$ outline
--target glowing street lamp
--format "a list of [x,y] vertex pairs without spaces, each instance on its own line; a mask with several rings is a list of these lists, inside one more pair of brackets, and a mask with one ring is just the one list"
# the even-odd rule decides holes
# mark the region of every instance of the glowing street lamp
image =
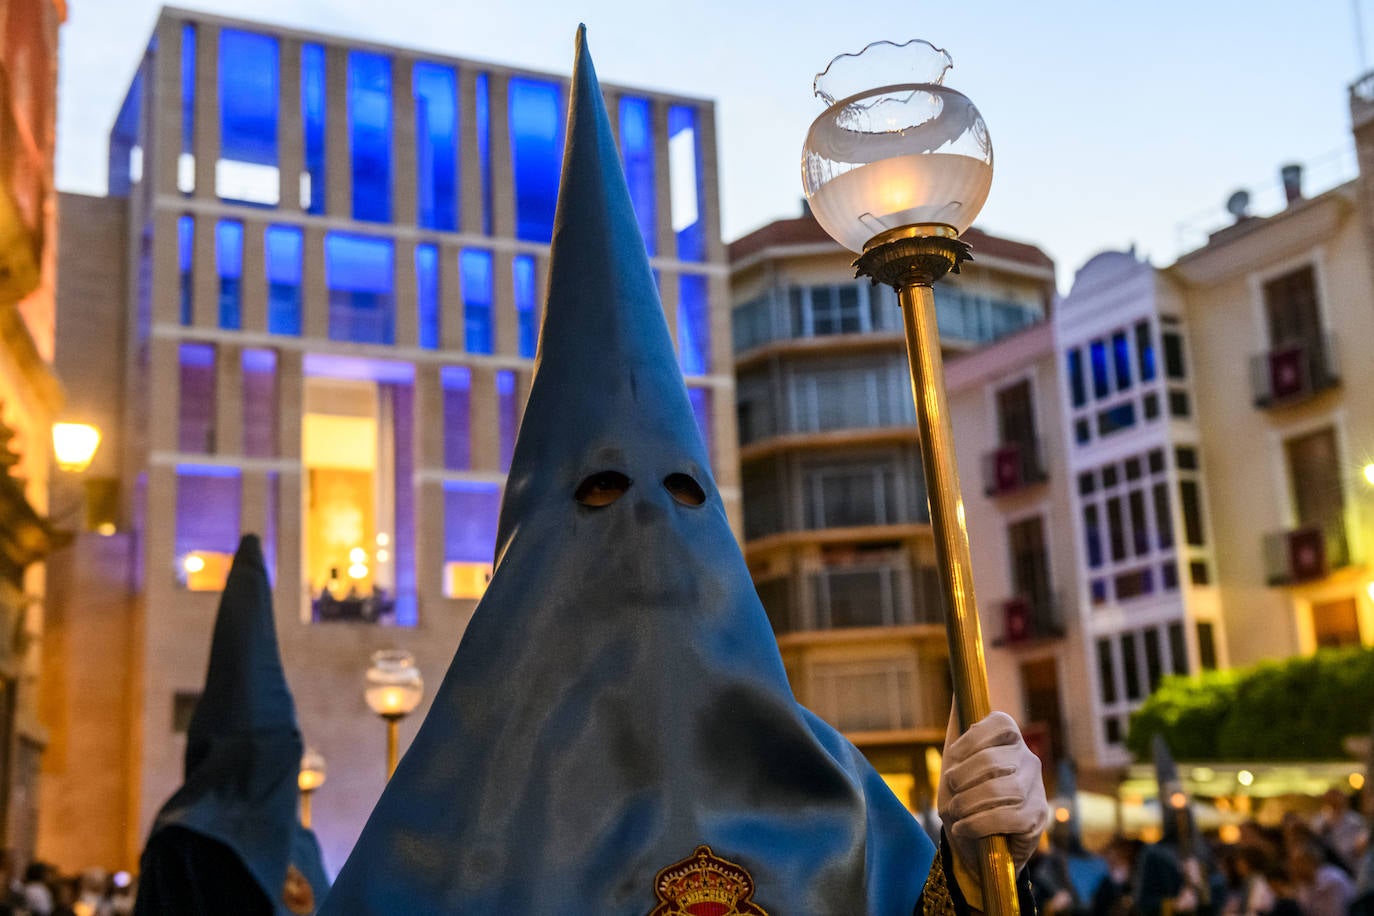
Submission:
[[325,783],[327,774],[325,757],[316,750],[307,747],[302,757],[298,774],[298,786],[301,795],[300,822],[307,830],[312,827],[311,799],[314,792]]
[[395,771],[398,762],[399,722],[417,707],[423,695],[423,681],[412,654],[404,650],[393,649],[374,652],[366,677],[365,699],[370,709],[387,723],[387,774],[388,780]]
[[55,459],[59,469],[64,472],[79,473],[85,471],[91,463],[101,440],[101,431],[91,424],[62,422],[52,424],[52,433]]
[[[941,587],[944,602],[955,697],[963,729],[991,713],[991,707],[952,432],[945,391],[932,284],[970,258],[970,247],[959,239],[981,209],[992,183],[993,157],[987,126],[970,99],[942,84],[953,62],[947,53],[922,39],[903,43],[874,42],[857,54],[840,55],[815,79],[814,92],[828,106],[810,127],[802,155],[802,179],[812,214],[836,241],[860,255],[854,263],[858,275],[895,288],[902,310]],[[993,916],[1019,914],[1014,864],[1003,836],[982,841],[981,869],[986,911]]]

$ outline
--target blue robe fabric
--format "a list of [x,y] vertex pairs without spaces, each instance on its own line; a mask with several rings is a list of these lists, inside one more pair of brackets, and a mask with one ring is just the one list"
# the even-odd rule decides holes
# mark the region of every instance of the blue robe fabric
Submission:
[[282,898],[288,867],[293,866],[310,882],[317,905],[329,887],[315,836],[299,824],[297,779],[303,745],[278,649],[269,582],[258,537],[245,534],[234,557],[218,609],[205,685],[188,729],[183,784],[158,813],[142,857],[137,913],[217,914],[222,913],[289,915]]
[[[579,28],[565,157],[552,245],[550,289],[529,398],[500,513],[495,571],[424,721],[321,909],[323,916],[432,916],[455,914],[645,916],[655,907],[654,876],[702,846],[750,871],[756,888],[752,902],[772,916],[911,916],[935,852],[919,824],[854,747],[793,699],[772,632],[725,514],[691,410],[634,213],[583,31]],[[573,499],[582,480],[609,470],[632,481],[618,501],[593,509]],[[706,494],[700,506],[677,503],[663,483],[672,474],[690,474]]]

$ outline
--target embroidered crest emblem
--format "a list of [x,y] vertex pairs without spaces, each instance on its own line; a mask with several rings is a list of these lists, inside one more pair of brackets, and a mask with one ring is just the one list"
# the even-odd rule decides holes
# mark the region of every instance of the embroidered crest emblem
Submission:
[[752,877],[742,866],[715,856],[707,845],[697,846],[692,856],[664,868],[655,876],[654,889],[659,903],[647,916],[768,916],[767,912],[751,900],[755,889]]

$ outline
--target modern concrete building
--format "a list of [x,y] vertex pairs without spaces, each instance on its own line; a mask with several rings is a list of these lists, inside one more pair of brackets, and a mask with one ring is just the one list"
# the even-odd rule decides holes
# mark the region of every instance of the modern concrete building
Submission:
[[[730,244],[730,257],[746,554],[799,700],[842,730],[913,805],[923,805],[927,792],[926,751],[942,745],[950,704],[948,661],[899,308],[892,290],[853,279],[852,256],[831,240],[809,215],[774,222]],[[1053,295],[1053,264],[1038,248],[969,231],[977,259],[937,287],[937,312],[947,357],[1044,321]],[[1014,431],[1029,484],[1039,458],[1033,427]]]
[[[1127,763],[1124,745],[1130,714],[1167,674],[1184,674],[1226,663],[1224,624],[1216,598],[1217,540],[1206,507],[1206,473],[1211,466],[1202,455],[1203,422],[1199,414],[1197,374],[1206,363],[1202,336],[1190,332],[1189,314],[1176,283],[1131,252],[1101,253],[1083,266],[1056,311],[1054,325],[1066,464],[1062,472],[1070,484],[1077,575],[1066,585],[1074,591],[1082,640],[1077,648],[1093,675],[1092,705],[1080,707],[1083,727],[1092,729],[1088,766],[1109,767]],[[1227,467],[1227,458],[1219,456],[1217,468]]]
[[42,674],[49,602],[47,560],[66,540],[59,530],[70,523],[68,493],[61,492],[51,472],[51,429],[63,406],[63,395],[52,367],[56,289],[57,201],[53,181],[59,25],[67,18],[64,0],[10,0],[0,5],[0,627],[5,635],[0,641],[0,843],[24,861],[32,856],[38,828],[39,775],[49,738],[41,720],[46,701]]
[[[260,532],[272,569],[281,646],[306,740],[328,759],[328,783],[314,795],[314,819],[330,867],[339,867],[384,783],[384,728],[363,703],[363,673],[375,648],[408,648],[431,685],[441,678],[490,572],[499,499],[532,369],[565,130],[568,78],[169,9],[163,11],[110,136],[110,197],[68,199],[64,268],[61,365],[73,387],[98,401],[118,431],[116,535],[82,538],[71,597],[69,671],[97,657],[119,700],[70,697],[58,721],[70,735],[101,735],[104,753],[70,757],[46,776],[45,791],[63,797],[99,781],[126,815],[45,821],[41,851],[63,865],[131,866],[153,813],[180,781],[184,728],[202,680],[218,589],[240,531]],[[740,518],[724,249],[719,237],[714,116],[710,101],[604,84],[636,208],[694,405],[731,518]]]

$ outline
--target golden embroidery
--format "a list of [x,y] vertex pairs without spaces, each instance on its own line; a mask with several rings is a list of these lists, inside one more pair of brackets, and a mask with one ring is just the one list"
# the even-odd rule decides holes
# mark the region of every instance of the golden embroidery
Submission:
[[655,876],[654,889],[659,903],[647,916],[768,916],[767,912],[751,900],[755,889],[752,877],[746,869],[735,863],[716,857],[708,846],[702,845],[697,847],[692,856],[664,868]]
[[956,912],[955,906],[947,885],[941,851],[937,849],[934,861],[932,863],[922,894],[922,916],[953,916]]
[[289,912],[303,916],[313,913],[315,909],[315,899],[312,887],[307,878],[293,865],[289,865],[282,894],[282,900]]

